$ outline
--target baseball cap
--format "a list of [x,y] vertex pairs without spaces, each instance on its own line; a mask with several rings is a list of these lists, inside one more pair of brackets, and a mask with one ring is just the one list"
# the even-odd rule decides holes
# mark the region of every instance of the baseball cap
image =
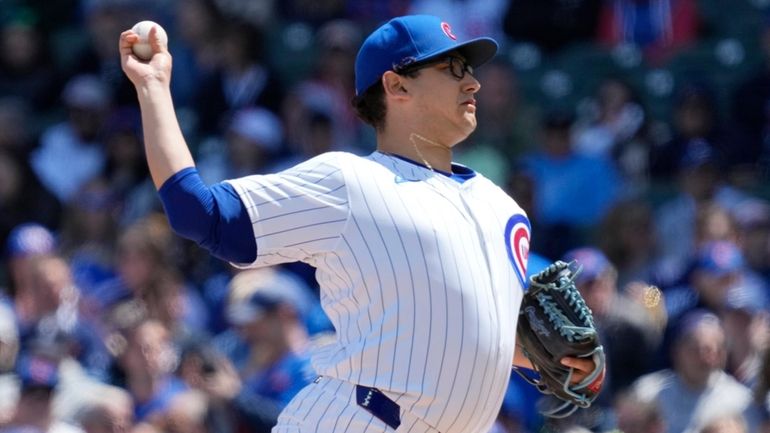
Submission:
[[744,260],[741,252],[737,246],[733,243],[728,241],[713,241],[706,244],[700,248],[697,254],[695,265],[696,269],[703,270],[716,275],[722,275],[741,270],[744,265]]
[[452,51],[456,51],[463,55],[469,65],[475,68],[490,60],[497,53],[498,45],[493,38],[483,37],[462,41],[453,31],[450,25],[438,17],[430,15],[408,15],[392,19],[375,30],[367,37],[358,52],[355,65],[355,78],[356,94],[360,95],[377,82],[384,73],[397,67],[404,67],[435,59]]
[[234,276],[229,285],[230,292],[246,293],[248,294],[231,301],[227,308],[226,317],[230,323],[236,325],[242,325],[256,320],[269,311],[282,304],[288,305],[294,308],[299,316],[303,317],[310,311],[312,304],[310,290],[298,278],[288,272],[267,268],[259,269],[243,271]]
[[62,98],[65,104],[71,107],[86,109],[94,109],[99,110],[107,108],[111,103],[111,97],[110,92],[107,86],[98,76],[90,74],[82,74],[74,77],[67,83],[62,93]]
[[711,143],[703,139],[692,139],[687,143],[683,153],[680,158],[679,163],[679,168],[682,170],[689,170],[698,168],[703,166],[716,164],[718,161],[718,155]]
[[17,361],[16,372],[23,388],[45,388],[52,389],[56,387],[59,381],[58,365],[54,361],[38,356],[28,355],[22,357]]
[[576,278],[576,283],[580,284],[584,282],[594,280],[600,276],[606,271],[613,267],[605,255],[599,249],[592,247],[581,247],[569,251],[564,255],[563,260],[568,263],[574,260],[583,268]]
[[688,312],[676,322],[673,328],[673,342],[679,342],[684,338],[692,335],[695,330],[704,325],[722,327],[722,323],[718,316],[709,310],[699,308]]
[[281,300],[275,297],[269,296],[259,293],[254,293],[244,302],[236,303],[228,307],[227,312],[227,318],[230,323],[234,325],[244,325],[260,318],[266,313],[273,310],[281,304]]
[[52,232],[42,225],[35,223],[22,223],[11,230],[6,242],[6,252],[9,257],[20,257],[39,254],[48,254],[54,252],[56,247],[56,241]]
[[269,151],[276,151],[280,150],[283,138],[282,124],[279,118],[274,114],[266,109],[258,107],[252,107],[239,110],[234,114],[229,130],[255,143]]

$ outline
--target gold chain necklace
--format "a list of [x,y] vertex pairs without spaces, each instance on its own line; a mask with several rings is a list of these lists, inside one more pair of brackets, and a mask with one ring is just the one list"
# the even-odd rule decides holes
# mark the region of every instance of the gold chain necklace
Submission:
[[409,139],[413,146],[417,154],[421,159],[425,166],[432,171],[436,171],[432,166],[426,159],[422,153],[417,145],[416,141],[414,139],[415,137],[434,146],[443,148],[447,148],[439,143],[429,139],[416,133],[412,132],[409,136]]

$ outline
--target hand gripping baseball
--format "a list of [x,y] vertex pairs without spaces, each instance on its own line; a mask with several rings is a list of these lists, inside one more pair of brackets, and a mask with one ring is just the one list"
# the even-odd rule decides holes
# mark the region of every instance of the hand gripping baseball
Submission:
[[122,33],[119,42],[119,48],[122,68],[131,81],[138,89],[142,86],[155,82],[167,85],[170,81],[172,61],[167,45],[167,39],[159,36],[163,31],[158,24],[150,28],[147,38],[151,51],[149,59],[143,60],[134,53],[134,45],[142,43],[140,35],[131,30],[127,30]]
[[[557,261],[544,270],[530,278],[530,286],[522,301],[517,329],[517,343],[535,369],[538,377],[531,377],[515,366],[514,370],[543,393],[555,396],[561,403],[552,408],[542,410],[545,416],[560,418],[566,417],[579,408],[589,407],[599,394],[604,375],[605,356],[594,325],[592,314],[575,286],[574,281],[581,268],[575,269],[576,262],[568,263]],[[574,367],[582,360],[592,360],[593,370],[585,373]],[[565,358],[570,361],[562,362]]]

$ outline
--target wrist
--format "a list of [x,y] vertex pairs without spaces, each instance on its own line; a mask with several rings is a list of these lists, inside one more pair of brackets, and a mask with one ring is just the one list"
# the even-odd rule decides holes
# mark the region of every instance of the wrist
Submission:
[[162,94],[170,94],[170,88],[169,83],[164,81],[158,80],[148,80],[148,81],[136,86],[137,95],[141,103],[142,99],[151,99],[153,95]]

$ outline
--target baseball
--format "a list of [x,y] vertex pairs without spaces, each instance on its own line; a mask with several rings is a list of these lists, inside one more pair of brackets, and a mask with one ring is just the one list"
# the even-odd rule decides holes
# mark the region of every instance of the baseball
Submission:
[[139,59],[147,61],[151,59],[153,54],[151,46],[149,42],[149,34],[150,30],[154,25],[157,29],[157,34],[162,45],[168,43],[168,37],[166,32],[160,24],[148,20],[137,22],[131,30],[139,36],[139,41],[132,46],[133,52]]

